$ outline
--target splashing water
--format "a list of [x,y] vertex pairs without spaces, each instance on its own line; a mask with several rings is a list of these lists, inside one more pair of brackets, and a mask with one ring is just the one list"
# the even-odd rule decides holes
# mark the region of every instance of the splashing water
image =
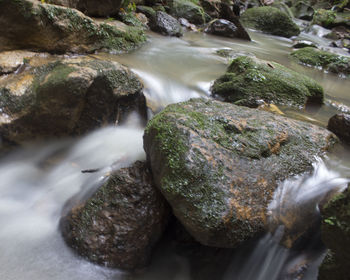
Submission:
[[[310,174],[299,175],[292,179],[284,181],[276,190],[273,199],[268,207],[269,225],[272,233],[269,233],[253,244],[254,249],[242,266],[240,257],[234,260],[224,279],[247,280],[294,280],[298,279],[309,280],[317,279],[318,267],[323,258],[322,252],[325,250],[320,242],[319,224],[320,220],[319,207],[329,199],[334,194],[345,189],[350,180],[340,176],[340,174],[327,168],[326,164],[321,159],[317,159],[313,165],[314,171]],[[298,248],[298,242],[304,242],[300,248]],[[243,247],[240,252],[247,251],[247,248]]]

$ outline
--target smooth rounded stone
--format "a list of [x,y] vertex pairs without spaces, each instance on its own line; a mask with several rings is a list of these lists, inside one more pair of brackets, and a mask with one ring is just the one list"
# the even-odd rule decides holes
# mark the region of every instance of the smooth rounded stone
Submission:
[[291,10],[296,18],[300,18],[299,19],[311,21],[315,12],[314,8],[308,4],[303,1],[298,1],[292,6]]
[[179,22],[173,17],[166,13],[161,11],[157,11],[156,14],[154,21],[150,21],[150,26],[151,30],[159,33],[163,35],[181,37],[183,34],[181,26]]
[[337,114],[333,116],[329,119],[328,125],[328,129],[334,133],[341,139],[345,142],[350,145],[350,114],[340,113],[342,114]]
[[208,26],[204,31],[204,32],[215,35],[232,38],[238,38],[247,40],[251,40],[248,34],[245,29],[241,26],[237,26],[233,23],[227,20],[223,19],[218,19],[211,21]]
[[197,24],[203,24],[209,21],[209,16],[204,12],[203,8],[198,5],[197,5],[189,0],[172,0],[170,5],[170,9],[169,13],[173,16],[177,18],[183,18],[187,19],[190,23]]
[[213,96],[234,104],[251,107],[257,107],[264,103],[290,106],[293,107],[305,107],[309,105],[321,105],[323,102],[323,89],[317,82],[310,78],[287,68],[277,63],[262,60],[252,57],[242,56],[233,60],[229,66],[227,72],[222,76],[215,80],[211,90]]
[[61,218],[60,224],[63,236],[68,245],[74,249],[78,254],[91,261],[105,266],[131,270],[141,268],[148,264],[152,250],[162,234],[168,219],[169,213],[167,203],[153,184],[152,176],[145,162],[137,162],[129,168],[124,168],[113,172],[106,183],[99,188],[89,199],[80,205],[75,206],[67,215]]
[[295,24],[289,16],[278,9],[273,7],[258,7],[254,8],[248,9],[241,15],[241,21],[245,27],[256,29],[270,34],[289,38],[290,37],[298,35],[300,31],[299,27]]
[[122,0],[103,0],[105,1],[97,0],[49,0],[48,2],[51,4],[60,5],[79,10],[85,14],[90,16],[105,17],[115,15],[117,15],[120,9],[122,4]]
[[140,28],[125,26],[122,28],[117,28],[111,25],[104,23],[99,24],[77,10],[55,5],[46,4],[33,0],[0,0],[0,8],[1,12],[0,23],[0,50],[28,49],[32,50],[59,53],[71,52],[76,53],[89,53],[99,50],[104,49],[116,52],[125,52],[136,48],[145,42],[146,38],[144,32]]
[[294,43],[293,48],[300,49],[300,48],[309,47],[317,48],[317,45],[314,43],[310,41],[304,40],[299,40]]
[[337,139],[335,135],[323,128],[262,111],[211,100],[193,99],[186,102],[170,105],[152,119],[147,125],[144,136],[144,146],[152,171],[156,185],[170,204],[174,214],[196,240],[204,245],[220,247],[234,247],[245,241],[265,232],[267,225],[267,209],[278,183],[294,175],[310,170],[314,156],[322,154],[333,146]]
[[291,58],[301,64],[309,66],[313,66],[318,67],[326,71],[333,72],[331,73],[341,74],[345,76],[350,76],[350,58],[325,51],[319,50],[311,47],[307,47],[295,51],[290,54]]
[[321,209],[322,220],[321,231],[322,240],[329,250],[319,269],[318,279],[321,280],[343,280],[348,279],[350,272],[349,262],[350,260],[350,254],[349,250],[350,246],[350,194],[349,187],[345,190],[336,196]]
[[114,124],[118,121],[122,122],[130,112],[137,111],[146,119],[146,103],[142,92],[143,86],[137,77],[125,67],[117,63],[88,58],[65,59],[37,67],[33,67],[16,75],[10,75],[0,81],[0,131],[2,142],[19,143],[45,138],[79,135],[100,127],[110,124]]

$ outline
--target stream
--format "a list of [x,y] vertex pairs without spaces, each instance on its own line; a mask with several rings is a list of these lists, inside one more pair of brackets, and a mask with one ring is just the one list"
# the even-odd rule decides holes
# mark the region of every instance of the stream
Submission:
[[[76,256],[65,244],[58,229],[58,225],[62,210],[71,197],[90,193],[105,180],[111,170],[127,166],[137,160],[145,160],[142,141],[143,128],[137,115],[132,114],[124,126],[102,128],[79,139],[69,139],[35,145],[28,145],[9,154],[0,160],[0,280],[117,280],[121,279],[156,280],[192,280],[190,263],[187,259],[168,249],[157,252],[150,268],[136,276],[129,276],[124,272],[95,265]],[[330,117],[340,110],[350,112],[350,80],[310,68],[303,67],[290,61],[287,56],[291,52],[292,40],[251,31],[252,42],[222,38],[200,33],[187,33],[181,38],[170,38],[149,32],[149,42],[139,50],[123,56],[102,53],[90,56],[119,62],[131,68],[144,82],[150,117],[169,104],[186,100],[193,97],[210,98],[209,89],[212,82],[219,76],[224,73],[227,66],[227,59],[219,56],[215,52],[220,49],[229,48],[243,54],[251,54],[263,59],[275,61],[313,78],[325,88],[326,103],[316,112],[279,107],[287,116],[311,122],[325,127]],[[312,259],[310,267],[303,279],[312,280],[317,279],[317,266],[322,260],[324,249],[301,250],[299,254],[293,253],[277,244],[280,238],[278,229],[274,234],[269,234],[243,248],[238,248],[227,271],[224,272],[224,280],[234,279],[247,280],[273,280],[284,279],[282,275],[302,259]],[[286,193],[293,194],[294,202],[313,203],[316,212],[318,202],[326,190],[345,187],[347,181],[341,177],[350,177],[350,150],[348,149],[338,154],[332,154],[315,164],[313,173],[293,178],[280,186],[270,207],[270,211],[278,211],[279,200]],[[313,34],[300,34],[301,39],[320,40]],[[100,168],[97,173],[81,173],[83,169]]]

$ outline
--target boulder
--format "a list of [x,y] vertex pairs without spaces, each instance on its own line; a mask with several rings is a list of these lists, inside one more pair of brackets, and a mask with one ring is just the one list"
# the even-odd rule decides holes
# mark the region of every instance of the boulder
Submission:
[[121,52],[133,49],[141,45],[146,39],[142,30],[138,28],[126,26],[118,28],[104,23],[98,24],[88,17],[76,10],[59,6],[47,4],[42,4],[38,1],[30,0],[0,0],[0,8],[1,12],[0,23],[0,51],[18,49],[27,49],[60,53],[68,52],[87,53],[102,49],[112,50],[115,52]]
[[177,18],[184,18],[188,20],[190,22],[194,24],[203,24],[208,21],[209,21],[209,16],[204,12],[203,8],[196,4],[188,0],[171,0],[170,14]]
[[292,20],[289,16],[276,8],[272,7],[258,7],[254,8],[248,9],[241,15],[241,20],[244,26],[262,31],[270,34],[289,38],[290,37],[298,35],[300,32],[299,28]]
[[110,16],[117,15],[120,9],[122,4],[122,0],[107,0],[103,1],[97,0],[49,0],[48,2],[51,4],[60,5],[79,10],[85,14],[90,16],[101,17],[105,17]]
[[73,208],[66,216],[62,218],[60,224],[63,236],[68,245],[74,249],[78,254],[93,262],[111,267],[132,270],[144,267],[148,263],[152,249],[161,236],[167,222],[169,212],[166,202],[155,187],[151,175],[145,163],[137,162],[130,167],[118,170],[111,174],[107,182],[96,191],[86,202]]
[[24,63],[24,61],[29,60],[27,59],[40,55],[36,53],[28,51],[19,50],[17,51],[12,51],[0,52],[0,75],[9,74],[14,72],[20,68]]
[[125,67],[117,63],[86,58],[77,58],[53,62],[39,67],[34,67],[17,75],[10,75],[0,81],[0,133],[2,141],[20,143],[25,141],[51,137],[80,135],[93,129],[125,119],[127,114],[134,110],[138,111],[142,116],[146,117],[146,110],[145,99],[142,92],[143,87],[138,78]]
[[182,29],[180,24],[178,20],[166,13],[161,11],[157,11],[154,20],[150,20],[150,26],[151,30],[159,33],[163,35],[174,36],[175,36],[179,37],[183,35]]
[[320,266],[318,280],[324,280],[328,279],[337,280],[343,280],[348,279],[350,271],[349,263],[350,261],[350,253],[348,249],[350,246],[350,191],[348,187],[344,192],[336,196],[321,209],[322,219],[321,231],[322,239],[326,246],[329,250],[323,262]]
[[342,113],[341,114],[337,114],[331,117],[328,123],[328,129],[337,135],[340,139],[344,140],[344,142],[350,145],[350,114],[346,114]]
[[314,156],[322,154],[335,143],[336,137],[326,129],[266,112],[212,100],[194,99],[186,102],[170,105],[152,119],[147,125],[144,136],[144,148],[153,173],[155,183],[170,204],[175,215],[193,237],[204,245],[220,247],[234,247],[242,242],[260,234],[266,230],[267,207],[279,182],[294,175],[310,169]]
[[291,9],[295,17],[300,19],[307,20],[311,21],[315,12],[314,8],[310,5],[309,4],[304,2],[305,1],[299,1],[294,4],[293,5]]
[[332,28],[338,26],[350,27],[349,16],[350,18],[350,12],[344,12],[344,13],[333,11],[335,10],[317,9],[312,20],[312,24],[316,24],[322,26],[326,28]]
[[226,73],[215,81],[211,90],[213,95],[223,99],[224,101],[233,103],[237,105],[241,105],[251,107],[256,107],[260,105],[264,102],[295,107],[304,107],[310,104],[323,104],[323,90],[321,86],[312,79],[305,76],[276,63],[266,61],[251,57],[242,56],[233,60]]
[[346,76],[350,76],[350,58],[325,51],[319,50],[311,47],[307,47],[295,51],[290,54],[291,58],[301,64],[309,66],[314,66],[318,68],[322,68],[323,70],[342,75]]
[[204,31],[207,33],[215,35],[227,37],[232,38],[237,38],[247,40],[251,40],[248,34],[242,25],[237,26],[233,23],[227,20],[223,19],[217,19],[212,21],[211,21],[207,27]]

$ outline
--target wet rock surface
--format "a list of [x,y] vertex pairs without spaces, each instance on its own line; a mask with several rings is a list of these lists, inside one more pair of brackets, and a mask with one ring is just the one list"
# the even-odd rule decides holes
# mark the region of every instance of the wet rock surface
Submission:
[[96,263],[111,267],[131,270],[144,267],[148,263],[153,248],[160,237],[166,225],[169,212],[165,201],[153,184],[152,176],[145,163],[137,162],[130,167],[121,169],[112,173],[106,183],[98,189],[96,193],[84,203],[73,208],[60,222],[62,233],[65,240],[78,254]]
[[345,142],[350,145],[350,114],[347,114],[343,113],[341,114],[337,114],[330,118],[329,122],[328,123],[328,129],[334,133],[341,139]]
[[134,27],[117,28],[107,24],[98,24],[77,10],[50,4],[42,4],[38,1],[30,0],[20,0],[16,1],[8,0],[0,0],[0,9],[2,12],[0,19],[0,50],[26,49],[59,53],[69,52],[80,53],[88,53],[102,49],[112,50],[116,52],[121,52],[134,49],[144,43],[146,38],[142,30]]
[[350,254],[348,249],[350,245],[350,227],[349,229],[350,221],[350,194],[349,187],[343,192],[335,197],[321,209],[322,219],[322,225],[321,229],[322,239],[329,250],[323,262],[320,267],[318,279],[323,280],[327,279],[344,280],[348,278],[350,271],[349,265],[350,259]]
[[153,20],[150,21],[150,26],[151,30],[152,30],[159,33],[163,35],[171,36],[175,36],[179,37],[183,35],[182,29],[180,23],[173,17],[164,12],[160,11],[157,11],[155,16]]
[[190,22],[194,24],[203,24],[209,20],[209,19],[208,15],[204,12],[203,8],[196,4],[188,0],[172,0],[170,6],[170,14],[173,16],[177,18],[184,18],[188,20]]
[[237,38],[241,39],[250,40],[250,38],[248,34],[245,29],[241,25],[237,26],[233,23],[227,20],[223,19],[217,19],[215,20],[210,22],[208,26],[204,31],[207,33],[220,36],[232,38]]
[[323,88],[313,80],[307,77],[276,63],[257,59],[252,57],[242,56],[232,61],[226,73],[215,81],[212,87],[212,94],[221,98],[225,101],[240,105],[251,107],[258,107],[262,102],[287,105],[294,107],[303,107],[309,104],[322,104],[323,100]]
[[31,68],[17,75],[10,75],[0,81],[0,106],[1,110],[0,121],[0,130],[2,141],[18,143],[39,139],[71,135],[78,135],[88,132],[95,128],[114,123],[118,121],[122,122],[130,112],[135,110],[145,117],[146,113],[145,99],[142,92],[143,86],[136,76],[126,68],[117,63],[85,58],[77,58],[58,61]]
[[276,8],[270,7],[259,7],[255,8],[247,9],[241,16],[241,21],[245,27],[253,28],[270,34],[289,38],[290,37],[298,35],[300,32],[299,28],[292,20],[289,16]]
[[291,176],[310,169],[313,156],[321,154],[332,146],[336,140],[335,136],[325,129],[265,112],[216,101],[208,101],[201,99],[193,99],[187,102],[168,106],[165,110],[157,115],[148,123],[144,136],[144,146],[156,184],[170,204],[175,215],[195,239],[204,245],[220,247],[234,247],[246,240],[263,233],[266,229],[266,208],[278,183]]
[[121,0],[107,0],[103,1],[97,0],[50,0],[49,3],[68,7],[76,9],[90,16],[96,16],[103,17],[110,16],[118,14],[119,10],[121,6],[122,2]]
[[326,71],[347,76],[350,76],[350,58],[343,56],[324,51],[320,50],[310,47],[306,47],[293,52],[290,54],[291,58],[298,62],[298,63],[310,66],[320,67]]

